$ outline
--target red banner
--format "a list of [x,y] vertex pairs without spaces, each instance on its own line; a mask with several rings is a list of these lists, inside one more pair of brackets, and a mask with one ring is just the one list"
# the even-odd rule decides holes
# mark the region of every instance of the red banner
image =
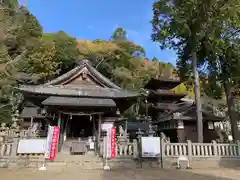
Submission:
[[110,139],[111,143],[111,158],[115,158],[116,156],[116,128],[111,128],[111,135]]
[[56,156],[57,149],[58,139],[60,128],[59,126],[55,126],[53,132],[52,137],[52,141],[50,151],[50,155],[49,160],[54,160]]

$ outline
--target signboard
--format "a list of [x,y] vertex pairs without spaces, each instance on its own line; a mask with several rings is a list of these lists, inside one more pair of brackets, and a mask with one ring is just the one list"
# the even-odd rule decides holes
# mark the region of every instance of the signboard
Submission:
[[45,158],[50,160],[54,160],[56,156],[57,149],[58,139],[60,128],[59,126],[49,126],[47,140],[45,151]]
[[106,147],[106,151],[107,157],[105,158],[115,158],[116,156],[116,128],[111,128],[107,129],[107,136]]
[[107,131],[107,130],[112,128],[113,127],[113,123],[104,123],[102,124],[101,125],[101,129],[105,131]]
[[20,154],[43,154],[45,153],[46,143],[46,139],[20,139],[18,144],[17,153]]
[[142,157],[160,157],[160,152],[161,154],[160,147],[160,137],[142,137],[141,139]]

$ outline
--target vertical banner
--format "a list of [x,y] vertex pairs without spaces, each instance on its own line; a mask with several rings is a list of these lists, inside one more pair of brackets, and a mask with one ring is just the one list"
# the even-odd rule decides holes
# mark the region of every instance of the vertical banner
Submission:
[[116,156],[116,128],[108,128],[107,131],[107,135],[106,148],[106,152],[107,158],[115,158]]
[[51,146],[52,142],[52,138],[54,127],[55,126],[48,126],[48,133],[46,142],[45,153],[44,157],[45,159],[49,159],[50,158]]
[[106,158],[110,158],[111,156],[110,152],[111,154],[111,128],[108,128],[107,131],[106,146]]
[[53,130],[52,140],[51,147],[50,155],[49,160],[54,160],[56,156],[57,148],[59,134],[60,130],[60,126],[55,126]]
[[116,128],[111,128],[111,158],[115,158],[116,156]]
[[46,148],[44,157],[45,159],[54,160],[56,156],[56,151],[57,153],[56,148],[57,150],[58,139],[60,128],[59,126],[49,126],[48,129],[48,133],[46,145]]

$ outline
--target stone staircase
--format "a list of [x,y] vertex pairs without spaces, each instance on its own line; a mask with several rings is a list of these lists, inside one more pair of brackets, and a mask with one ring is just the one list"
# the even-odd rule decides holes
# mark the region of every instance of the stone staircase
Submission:
[[102,169],[103,167],[102,159],[96,156],[93,152],[90,152],[85,155],[71,155],[67,153],[58,153],[54,162],[50,162],[48,163],[50,166],[59,164],[67,166],[71,166],[72,165],[77,166],[82,169]]

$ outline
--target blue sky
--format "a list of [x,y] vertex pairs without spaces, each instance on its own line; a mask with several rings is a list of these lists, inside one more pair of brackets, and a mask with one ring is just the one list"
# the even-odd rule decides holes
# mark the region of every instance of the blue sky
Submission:
[[[45,0],[26,0],[28,9],[37,17],[45,32],[54,32],[62,30],[78,39],[84,39],[93,40],[98,38],[103,39],[109,39],[115,28],[120,27],[124,28],[128,34],[128,39],[144,47],[147,53],[147,57],[151,59],[152,57],[156,56],[159,60],[175,64],[176,56],[174,52],[167,50],[161,50],[158,45],[153,43],[150,38],[151,32],[151,26],[150,21],[152,17],[152,4],[155,0],[122,0],[120,1],[114,0]],[[20,0],[21,4],[24,0]]]

